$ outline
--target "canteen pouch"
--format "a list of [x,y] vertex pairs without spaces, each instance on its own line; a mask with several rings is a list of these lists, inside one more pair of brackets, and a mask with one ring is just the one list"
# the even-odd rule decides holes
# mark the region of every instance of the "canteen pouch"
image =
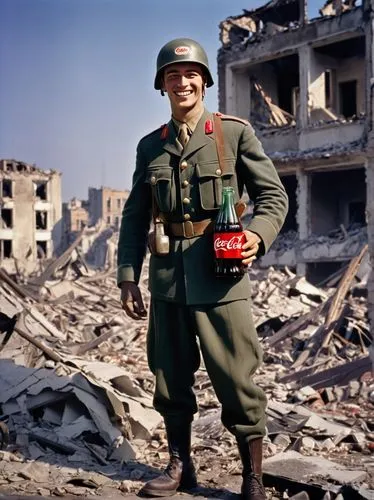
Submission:
[[165,233],[165,229],[164,224],[160,221],[156,221],[154,224],[154,229],[149,232],[148,239],[148,247],[152,255],[159,256],[165,256],[169,254],[170,246],[169,237]]

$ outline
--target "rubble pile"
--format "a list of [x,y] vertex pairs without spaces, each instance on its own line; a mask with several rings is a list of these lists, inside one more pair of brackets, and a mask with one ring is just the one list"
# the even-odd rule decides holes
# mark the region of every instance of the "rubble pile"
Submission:
[[331,156],[344,154],[351,155],[356,152],[360,152],[366,148],[366,144],[364,140],[360,139],[349,143],[342,143],[336,142],[336,143],[314,148],[306,149],[301,151],[297,150],[293,150],[277,151],[269,154],[272,160],[278,163],[282,163],[304,159],[330,158]]
[[336,244],[344,244],[341,248],[341,252],[344,254],[353,248],[359,247],[360,249],[367,241],[367,230],[365,226],[356,223],[346,228],[342,225],[338,228],[333,229],[324,235],[313,234],[304,240],[300,241],[296,230],[290,230],[280,234],[274,243],[271,250],[280,255],[289,250],[297,248],[300,252],[312,246],[328,246],[330,247]]
[[[88,267],[81,257],[70,258],[75,248],[70,248],[36,276],[20,282],[0,270],[0,455],[0,492],[56,495],[75,494],[85,496],[104,493],[114,489],[127,495],[155,474],[155,469],[164,466],[168,456],[167,443],[160,416],[152,409],[153,378],[148,369],[146,359],[146,341],[147,321],[134,322],[121,311],[114,269],[96,270]],[[374,382],[369,352],[372,338],[368,323],[365,295],[353,292],[363,279],[359,269],[367,252],[365,248],[348,266],[332,288],[317,288],[289,270],[251,269],[254,320],[263,346],[264,362],[255,379],[268,395],[268,434],[265,441],[265,481],[274,498],[284,498],[284,492],[305,492],[309,498],[322,498],[324,493],[343,498],[371,498],[374,487]],[[239,486],[241,469],[233,436],[222,428],[219,406],[203,364],[196,375],[195,387],[199,402],[199,412],[193,424],[193,454],[203,488],[199,494],[217,495],[232,476]],[[150,305],[147,285],[148,259],[144,267],[140,285],[147,309]]]

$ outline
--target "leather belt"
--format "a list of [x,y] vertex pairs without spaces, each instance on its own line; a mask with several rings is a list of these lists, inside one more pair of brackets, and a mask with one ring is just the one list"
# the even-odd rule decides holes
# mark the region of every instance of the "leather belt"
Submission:
[[214,227],[214,221],[211,219],[207,219],[195,222],[189,221],[178,223],[167,223],[167,231],[169,235],[177,237],[186,238],[191,238],[205,234],[213,233]]

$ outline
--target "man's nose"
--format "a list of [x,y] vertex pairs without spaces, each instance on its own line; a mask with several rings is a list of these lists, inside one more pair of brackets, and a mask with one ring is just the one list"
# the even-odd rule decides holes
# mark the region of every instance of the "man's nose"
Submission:
[[188,85],[188,80],[185,76],[181,75],[183,76],[180,76],[180,79],[178,83],[179,86],[183,86],[183,87]]

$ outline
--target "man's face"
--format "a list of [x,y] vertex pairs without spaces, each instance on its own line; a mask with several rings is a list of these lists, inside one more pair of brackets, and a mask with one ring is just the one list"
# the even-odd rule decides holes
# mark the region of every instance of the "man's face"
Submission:
[[194,108],[197,103],[201,103],[203,96],[204,77],[203,72],[199,64],[193,63],[177,63],[167,66],[164,72],[163,83],[163,88],[167,93],[170,100],[172,111],[177,112],[186,112]]

